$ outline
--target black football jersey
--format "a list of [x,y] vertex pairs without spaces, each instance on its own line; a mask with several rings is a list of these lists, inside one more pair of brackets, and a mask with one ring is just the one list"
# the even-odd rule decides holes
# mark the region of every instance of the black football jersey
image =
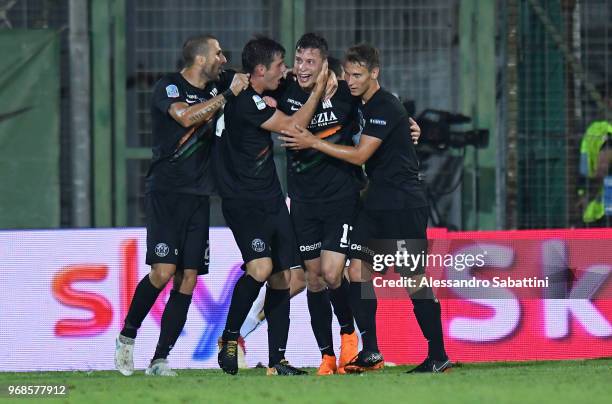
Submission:
[[210,82],[202,89],[193,86],[179,73],[173,73],[163,76],[155,85],[153,92],[151,106],[153,145],[153,154],[151,166],[145,181],[147,191],[156,191],[175,192],[202,195],[211,195],[215,189],[211,163],[211,150],[214,140],[215,118],[209,122],[187,128],[180,125],[169,113],[170,106],[176,102],[183,102],[191,105],[207,101],[228,89],[235,73],[231,71],[223,71],[219,81]]
[[[356,197],[358,190],[358,184],[355,177],[355,168],[350,164],[334,158],[312,149],[297,151],[287,151],[287,171],[288,193],[291,199],[306,202],[316,202]],[[352,145],[351,137],[357,131],[356,118],[358,98],[351,96],[349,88],[345,81],[339,81],[338,89],[332,98],[327,101],[321,100],[318,104],[314,115],[307,129],[320,138],[336,144]],[[307,102],[309,94],[302,89],[297,82],[290,82],[278,100],[278,108],[287,114],[292,115]]]
[[261,96],[250,86],[225,105],[223,114],[217,124],[217,145],[215,153],[215,164],[216,176],[219,194],[224,198],[233,199],[262,200],[276,198],[282,193],[273,158],[273,144],[270,131],[264,129],[260,126],[275,113],[276,109],[266,105]]
[[428,205],[424,185],[419,178],[419,163],[415,148],[410,135],[410,126],[408,114],[399,100],[391,93],[381,88],[364,104],[358,107],[360,134],[380,138],[383,142],[365,164],[365,170],[369,180],[369,185],[364,204],[367,209],[391,210],[395,209],[423,207]]

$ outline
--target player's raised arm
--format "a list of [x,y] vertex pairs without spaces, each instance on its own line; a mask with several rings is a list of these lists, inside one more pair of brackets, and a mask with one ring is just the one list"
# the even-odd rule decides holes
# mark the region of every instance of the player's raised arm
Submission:
[[236,72],[230,85],[229,89],[207,101],[203,103],[198,103],[194,105],[190,105],[185,102],[176,102],[170,105],[168,112],[180,125],[186,128],[204,123],[210,120],[219,109],[231,98],[237,96],[240,92],[248,87],[248,75]]

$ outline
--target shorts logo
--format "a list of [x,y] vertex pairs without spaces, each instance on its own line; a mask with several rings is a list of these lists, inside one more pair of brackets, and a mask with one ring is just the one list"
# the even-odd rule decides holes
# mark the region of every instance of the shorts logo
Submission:
[[370,123],[373,124],[379,125],[381,126],[385,126],[387,124],[385,120],[379,119],[370,119]]
[[303,252],[316,251],[320,249],[322,244],[320,243],[322,242],[318,242],[310,245],[300,245],[299,248],[300,252]]
[[179,97],[179,91],[176,85],[172,84],[169,85],[165,87],[167,95],[167,96],[171,98],[175,98]]
[[155,247],[155,254],[160,257],[164,257],[168,255],[169,251],[169,248],[167,244],[165,243],[158,243]]
[[252,249],[257,252],[259,253],[264,251],[266,246],[264,241],[260,239],[257,238],[252,241]]

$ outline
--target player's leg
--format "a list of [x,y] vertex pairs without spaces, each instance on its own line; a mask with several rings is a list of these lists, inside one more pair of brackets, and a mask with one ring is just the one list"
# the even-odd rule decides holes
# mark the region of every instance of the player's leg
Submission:
[[265,319],[265,315],[263,310],[265,299],[265,292],[260,291],[249,312],[240,330],[240,335],[245,338],[259,327],[259,326]]
[[[451,368],[451,363],[445,351],[441,318],[441,306],[431,287],[408,289],[413,305],[413,311],[423,335],[428,342],[428,353],[426,359],[418,366],[409,372],[442,372]],[[404,248],[408,248],[408,253],[418,254],[422,251],[427,251],[427,236],[426,232],[428,216],[428,208],[414,208],[405,210],[389,216],[394,218],[394,224],[388,223],[386,224],[389,229],[393,229],[393,225],[398,226],[394,238],[398,238],[398,234],[402,236]],[[401,275],[419,278],[425,275],[425,267],[421,266],[416,271]]]
[[229,374],[236,374],[238,369],[238,339],[240,336],[240,329],[253,303],[257,297],[261,288],[266,280],[272,272],[272,260],[268,257],[264,257],[249,261],[246,265],[245,274],[239,278],[234,287],[225,327],[220,342],[220,351],[218,357],[219,364],[222,370]]
[[272,241],[273,273],[268,280],[264,310],[268,324],[269,361],[267,375],[303,375],[307,373],[292,366],[284,358],[288,337],[290,318],[290,278],[295,271],[289,269],[298,267],[300,263],[297,259],[295,238],[288,210],[282,199],[278,199],[279,208],[270,211],[269,220],[274,226],[274,235]]
[[120,335],[134,339],[137,335],[137,331],[152,307],[161,291],[173,276],[176,270],[176,265],[167,263],[156,263],[151,265],[151,272],[143,277],[137,286],[134,293],[128,312],[124,321],[124,326]]
[[264,307],[264,311],[268,325],[268,337],[269,359],[268,368],[272,368],[285,359],[285,353],[288,336],[290,319],[289,318],[290,307],[289,298],[289,286],[291,270],[285,270],[277,272],[270,276],[267,283]]
[[367,211],[361,210],[355,222],[351,242],[350,253],[351,259],[348,271],[350,286],[350,301],[353,315],[361,336],[363,349],[356,358],[345,366],[346,372],[360,372],[381,369],[384,365],[384,361],[377,344],[376,316],[377,306],[377,300],[372,281],[371,251],[368,247],[368,241],[376,225],[374,220]]
[[175,272],[178,257],[174,252],[178,245],[177,231],[173,221],[174,217],[174,206],[176,202],[174,195],[170,194],[148,193],[145,198],[145,204],[147,219],[147,244],[146,263],[151,266],[151,272],[143,277],[135,289],[120,335],[116,338],[115,353],[115,366],[123,375],[130,376],[133,372],[133,350],[137,332],[145,318],[151,309],[160,293]]
[[341,340],[340,357],[338,364],[338,373],[344,373],[344,366],[358,354],[358,337],[355,330],[353,313],[350,304],[350,287],[348,279],[344,275],[344,271],[346,260],[346,255],[335,251],[323,250],[321,253],[321,270],[322,278],[327,287],[329,298],[340,327]]
[[150,375],[175,376],[176,372],[172,371],[168,364],[167,358],[184,327],[198,276],[208,273],[209,257],[209,197],[190,195],[183,195],[182,200],[182,227],[183,237],[178,250],[178,255],[180,259],[180,264],[184,269],[175,272],[173,288],[161,318],[160,335],[152,361],[146,373]]
[[357,203],[357,197],[348,199],[327,203],[321,214],[323,224],[321,260],[321,274],[327,286],[329,297],[340,327],[341,341],[340,358],[338,366],[340,373],[344,373],[344,366],[358,354],[358,337],[355,331],[353,314],[350,305],[350,288],[348,280],[344,276],[344,272],[353,222],[355,218]]
[[305,272],[301,265],[298,267],[292,268],[292,272],[290,282],[290,297],[292,298],[302,292],[306,289],[306,283]]
[[[265,314],[263,309],[265,298],[265,293],[260,292],[246,318],[240,331],[240,335],[245,338],[262,324],[265,319]],[[292,298],[306,289],[305,273],[301,266],[292,269],[291,277],[289,287],[290,298]]]
[[225,327],[219,343],[221,348],[218,357],[218,362],[223,371],[230,374],[236,374],[238,370],[238,339],[240,335],[240,329],[261,288],[272,272],[272,264],[270,242],[271,229],[267,222],[268,218],[264,207],[247,201],[223,200],[222,205],[223,214],[228,225],[232,231],[245,263],[242,267],[246,271],[235,284],[231,300]]
[[170,368],[167,358],[171,350],[174,346],[186,322],[189,307],[191,303],[193,291],[197,281],[197,270],[193,269],[184,269],[186,270],[177,271],[174,277],[174,285],[167,303],[164,309],[161,320],[160,333],[155,352],[149,366],[145,372],[146,375],[159,376],[175,376],[178,374]]
[[426,339],[428,343],[428,353],[426,359],[418,366],[407,373],[437,373],[446,371],[452,368],[452,364],[446,353],[444,346],[442,325],[441,320],[441,306],[438,300],[435,296],[431,287],[426,287],[411,292],[410,296],[413,304],[413,311],[423,335]]
[[320,257],[323,232],[323,224],[321,220],[321,212],[327,207],[323,204],[309,203],[297,201],[293,201],[291,208],[291,218],[297,241],[300,257],[304,264],[307,293],[307,300],[312,329],[322,357],[321,363],[317,372],[318,376],[336,373],[336,360],[333,346],[332,327],[332,311],[326,286],[321,274],[321,262]]
[[333,346],[332,327],[332,311],[327,286],[321,274],[321,258],[316,258],[303,261],[306,268],[305,277],[306,275],[307,299],[308,307],[311,320],[311,326],[321,354],[322,360],[317,372],[318,375],[328,375],[336,373],[337,369],[336,363],[336,359]]
[[137,331],[154,304],[161,291],[173,275],[177,266],[173,264],[166,264],[158,263],[152,265],[151,272],[144,277],[137,286],[129,308],[128,313],[124,321],[124,326],[120,333],[116,338],[115,351],[115,368],[122,374],[126,376],[132,375],[134,370],[133,357],[133,353]]
[[359,373],[365,371],[382,369],[384,366],[384,361],[377,344],[376,314],[377,308],[377,300],[372,281],[371,272],[369,264],[365,261],[357,259],[351,259],[348,271],[350,283],[350,300],[354,317],[362,339],[362,344],[363,348],[355,358],[345,365],[344,369],[348,373]]

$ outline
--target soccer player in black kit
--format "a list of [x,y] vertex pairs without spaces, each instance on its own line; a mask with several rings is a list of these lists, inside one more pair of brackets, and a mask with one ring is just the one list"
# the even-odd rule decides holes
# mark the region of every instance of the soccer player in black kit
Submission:
[[179,72],[163,76],[156,84],[153,91],[151,110],[153,137],[153,158],[146,180],[147,249],[146,260],[152,271],[142,279],[136,288],[122,331],[116,340],[115,367],[125,376],[133,374],[133,350],[137,331],[163,288],[174,276],[174,285],[162,316],[159,340],[152,361],[146,371],[146,375],[177,376],[168,364],[167,357],[183,329],[198,275],[208,273],[209,241],[209,196],[214,190],[210,156],[214,133],[216,115],[223,105],[248,86],[247,75],[221,71],[227,61],[216,38],[210,35],[201,35],[188,39],[183,46],[184,68]]
[[[424,186],[418,178],[418,161],[414,145],[405,134],[408,128],[414,124],[397,98],[392,94],[381,88],[378,82],[380,67],[378,50],[366,44],[351,47],[346,53],[344,63],[345,75],[351,94],[362,99],[359,107],[360,139],[356,146],[338,145],[315,136],[306,129],[299,127],[285,132],[281,139],[290,150],[312,149],[356,165],[364,164],[369,180],[369,186],[361,209],[355,222],[351,242],[349,275],[352,295],[363,295],[354,301],[353,312],[362,337],[363,349],[353,361],[345,366],[346,372],[360,372],[383,368],[384,362],[377,345],[376,330],[376,313],[377,303],[369,270],[362,271],[362,266],[371,264],[372,255],[365,253],[370,239],[425,240],[428,215],[428,206]],[[424,362],[409,372],[442,372],[452,367],[444,348],[440,304],[429,287],[411,291],[414,313],[423,334],[428,342],[428,354]]]
[[[358,354],[358,338],[355,332],[353,318],[349,303],[349,282],[343,275],[349,244],[349,236],[359,197],[359,189],[355,174],[354,166],[313,150],[287,152],[287,173],[288,193],[291,200],[290,215],[293,223],[301,257],[305,264],[307,291],[307,299],[313,331],[322,356],[317,375],[328,375],[343,371],[344,366]],[[281,94],[277,96],[278,108],[290,116],[300,109],[308,99],[328,54],[327,40],[317,34],[306,33],[297,41],[293,72],[297,81],[288,80]],[[336,144],[352,144],[351,138],[355,131],[356,110],[359,99],[352,96],[346,82],[339,81],[337,90],[331,99],[319,101],[313,118],[307,126],[317,137]],[[333,305],[340,327],[341,337],[341,347],[340,362],[336,364],[332,335],[332,312],[330,301]]]
[[289,329],[289,295],[290,267],[297,266],[295,237],[273,160],[273,145],[270,132],[280,132],[296,125],[305,126],[310,122],[325,88],[328,76],[326,64],[318,76],[313,90],[302,107],[291,116],[267,105],[263,98],[265,91],[273,91],[277,89],[286,70],[283,58],[285,52],[283,46],[268,38],[260,37],[247,42],[242,53],[242,63],[244,71],[250,74],[250,86],[225,106],[223,115],[217,123],[217,133],[220,137],[215,155],[215,166],[219,192],[222,198],[222,210],[227,223],[232,231],[245,263],[242,268],[246,271],[235,285],[224,331],[221,339],[218,360],[221,369],[228,374],[236,374],[238,370],[237,353],[237,341],[241,327],[264,282],[268,282],[264,307],[268,324],[269,361],[267,375],[298,375],[306,373],[291,366],[284,357]]

